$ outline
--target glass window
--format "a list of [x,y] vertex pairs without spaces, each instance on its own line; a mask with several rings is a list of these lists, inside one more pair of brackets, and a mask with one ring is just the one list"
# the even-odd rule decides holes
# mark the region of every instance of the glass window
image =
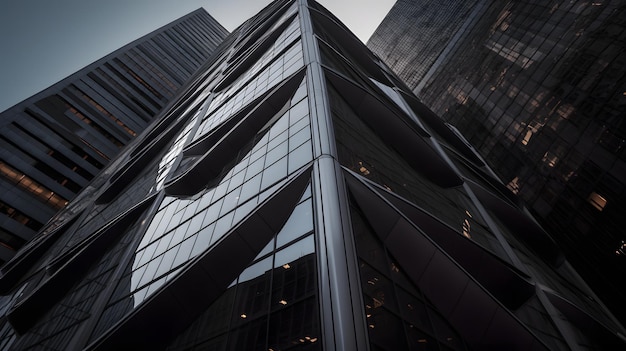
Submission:
[[262,184],[262,188],[265,188],[269,186],[283,178],[287,175],[287,159],[288,158],[284,157],[278,161],[270,166],[265,168],[263,172]]
[[223,204],[221,211],[221,213],[227,212],[233,210],[239,203],[240,198],[241,186],[240,186],[225,196]]
[[[351,218],[359,262],[359,268],[364,301],[364,310],[366,317],[369,337],[372,348],[391,349],[407,349],[407,343],[414,349],[420,350],[439,349],[441,342],[452,346],[457,350],[466,349],[463,342],[449,325],[431,308],[424,302],[425,298],[387,251],[384,245],[373,232],[357,208],[351,205]],[[437,318],[441,322],[446,323],[444,332],[437,334],[431,323],[433,318]],[[445,326],[438,326],[443,330]]]
[[196,236],[191,236],[193,237],[188,238],[182,242],[179,246],[179,248],[175,258],[172,265],[175,267],[185,262],[190,258],[191,258],[192,250],[194,246],[196,240]]
[[232,222],[234,216],[234,212],[230,212],[222,217],[217,221],[215,226],[215,230],[213,234],[213,238],[211,240],[211,244],[214,244],[216,242],[230,230]]
[[289,173],[291,173],[308,163],[312,160],[312,153],[311,144],[310,140],[298,147],[292,152],[289,155],[288,162],[289,160]]
[[260,190],[261,181],[262,175],[258,174],[251,179],[245,182],[242,187],[240,197],[241,201],[245,201],[258,194]]
[[277,268],[293,262],[315,251],[315,244],[314,240],[313,235],[311,235],[287,247],[282,250],[277,252],[275,258],[274,267]]
[[[246,171],[246,180],[247,180],[259,174],[263,169],[265,160],[261,156],[254,161],[251,162]],[[250,158],[251,161],[254,158]],[[261,155],[259,152],[259,156]]]
[[[287,155],[288,151],[287,145],[287,141],[286,140],[280,144],[269,151],[268,152],[266,156],[266,165],[272,165],[278,160],[286,155]],[[286,137],[286,133],[282,134],[282,135]],[[268,148],[269,150],[269,146],[268,144]]]
[[250,213],[251,213],[253,209],[257,206],[257,202],[255,198],[253,200],[246,202],[238,207],[235,211],[235,212],[233,220],[233,225],[237,224],[240,221]]
[[196,236],[196,240],[193,246],[190,257],[194,257],[208,248],[212,238],[215,224],[211,224],[200,231]]
[[290,217],[277,236],[277,247],[280,247],[305,234],[313,230],[313,217],[311,199],[309,199],[297,206]]
[[309,126],[306,126],[292,136],[290,138],[290,142],[294,145],[300,145],[311,138],[311,134]]
[[238,279],[238,283],[241,284],[248,281],[252,280],[265,274],[272,269],[272,256],[262,260],[258,262],[253,264],[244,270],[240,275]]

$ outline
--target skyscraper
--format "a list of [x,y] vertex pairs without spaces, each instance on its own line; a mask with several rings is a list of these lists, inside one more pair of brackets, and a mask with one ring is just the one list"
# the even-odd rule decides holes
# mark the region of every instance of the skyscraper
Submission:
[[327,10],[311,0],[275,1],[234,31],[168,108],[62,211],[1,271],[0,290],[4,293],[0,334],[2,349],[101,350],[129,349],[286,350],[369,350],[476,349],[563,350],[625,345],[625,331],[568,264],[555,243],[527,213],[513,194],[493,177],[481,158],[458,133],[421,104],[379,60]]
[[376,54],[410,87],[415,87],[439,58],[445,56],[445,50],[449,42],[458,40],[460,36],[467,27],[480,12],[480,4],[479,0],[459,1],[424,1],[398,0],[367,42],[367,46]]
[[[621,1],[479,1],[453,38],[439,48],[441,55],[433,62],[415,62],[414,71],[427,72],[420,81],[408,83],[426,105],[460,130],[507,186],[525,201],[531,211],[560,244],[575,267],[622,320],[626,322],[626,294],[622,288],[626,282],[625,228],[626,198],[626,120],[624,116],[626,97],[626,22],[626,6]],[[403,40],[387,35],[384,24],[369,42],[390,43]],[[404,51],[372,48],[391,65],[394,55],[405,56]],[[420,37],[428,33],[416,27],[408,27],[402,35]],[[446,16],[434,16],[432,26],[447,26]],[[393,10],[383,23],[397,23]],[[414,47],[418,57],[423,48]],[[410,74],[398,72],[404,78],[410,78]],[[396,5],[410,6],[411,1]]]
[[48,88],[8,109],[0,114],[0,217],[0,265],[11,258],[49,219],[71,199],[137,134],[141,132],[168,103],[181,87],[209,57],[228,32],[204,10],[199,9],[131,43],[95,62]]

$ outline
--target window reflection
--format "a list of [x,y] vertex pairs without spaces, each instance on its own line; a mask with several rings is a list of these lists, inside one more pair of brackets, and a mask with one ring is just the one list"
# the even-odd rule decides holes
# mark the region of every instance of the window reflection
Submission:
[[315,245],[314,240],[312,235],[311,235],[297,242],[276,253],[274,265],[275,268],[286,265],[291,266],[288,262],[294,261],[311,253],[314,251]]
[[[167,198],[156,215],[138,249],[138,254],[133,266],[136,269],[152,260],[159,259],[159,255],[169,249],[171,253],[166,257],[168,263],[172,261],[181,264],[205,250],[227,233],[234,223],[242,219],[255,208],[261,199],[258,195],[260,190],[276,184],[287,176],[287,154],[293,146],[284,142],[274,147],[275,153],[282,156],[279,160],[270,165],[265,149],[273,140],[270,136],[287,136],[287,130],[291,130],[291,123],[286,123],[291,115],[288,110],[264,135],[260,141],[236,164],[231,166],[231,170],[240,169],[236,174],[228,173],[216,188],[208,190],[195,200]],[[293,219],[289,222],[288,234],[280,234],[281,246],[312,230],[312,219],[305,216],[312,216],[310,201],[297,207],[296,215],[307,225],[303,226]],[[150,280],[154,275],[152,270],[141,278],[133,278],[133,289],[138,288]],[[299,117],[293,123],[300,123],[304,120],[308,127],[307,111],[299,107],[294,115]],[[259,168],[247,167],[253,155],[259,155],[258,160],[251,163]],[[148,243],[156,240],[160,243],[168,241],[161,245],[152,245],[141,251]],[[185,248],[178,251],[174,250],[184,242]],[[187,135],[188,128],[180,134]],[[306,162],[313,156],[309,153]],[[301,95],[304,82],[299,89]],[[307,106],[300,103],[296,103],[297,106]],[[300,159],[298,165],[304,165]],[[160,265],[162,271],[166,265]],[[309,210],[303,210],[308,205]],[[267,190],[268,195],[273,191]],[[167,162],[172,163],[174,158]],[[171,268],[177,266],[172,264]]]
[[588,201],[593,207],[599,211],[603,210],[607,203],[607,199],[601,195],[595,192],[593,192],[588,196]]
[[319,333],[317,323],[317,307],[314,296],[315,292],[315,255],[309,254],[290,262],[287,268],[280,266],[272,269],[266,265],[273,260],[271,256],[252,265],[238,278],[238,284],[230,289],[237,289],[237,296],[235,300],[232,317],[232,326],[242,326],[242,330],[246,328],[255,328],[255,323],[262,320],[266,327],[268,309],[277,312],[272,313],[269,319],[270,337],[270,347],[274,344],[275,349],[283,349],[276,346],[281,343],[283,347],[303,343],[314,344],[319,341]]
[[[359,268],[366,320],[370,343],[373,349],[412,350],[436,350],[451,347],[456,350],[465,350],[466,348],[459,336],[433,308],[430,303],[416,287],[390,255],[383,244],[373,233],[359,209],[351,205],[351,218],[359,262]],[[432,324],[435,319],[437,324]]]
[[280,247],[300,236],[313,230],[313,225],[312,206],[311,199],[309,199],[300,204],[295,208],[293,213],[277,237],[277,247]]
[[[139,245],[125,275],[126,282],[120,285],[112,296],[103,315],[122,316],[147,299],[167,281],[174,278],[189,260],[204,252],[226,235],[233,226],[247,216],[286,182],[288,174],[296,171],[312,160],[311,136],[306,83],[305,78],[293,93],[285,109],[245,148],[238,154],[233,162],[223,169],[215,185],[187,199],[165,196]],[[295,336],[289,338],[291,343],[302,339],[313,346],[319,344],[319,329],[315,297],[315,263],[312,213],[309,187],[285,229],[263,249],[256,259],[227,290],[223,298],[235,301],[227,307],[212,307],[211,311],[222,316],[220,328],[229,328],[234,332],[250,338],[244,343],[253,348],[258,344],[267,349],[268,324],[278,329],[291,329]],[[291,31],[289,41],[284,43],[283,51],[269,63],[265,82],[250,83],[251,90],[243,89],[240,97],[237,89],[227,91],[232,96],[210,100],[217,105],[203,105],[206,94],[184,113],[186,118],[193,116],[176,138],[171,148],[160,160],[156,191],[161,189],[191,138],[195,125],[217,116],[218,110],[225,112],[224,118],[251,99],[296,71],[302,64],[301,45]],[[197,343],[224,342],[218,334],[207,335]],[[297,326],[296,314],[309,315],[303,325]],[[116,320],[102,318],[100,329],[112,325]],[[291,315],[283,309],[298,312]]]
[[[469,205],[465,205],[467,196],[460,190],[456,188],[447,189],[439,187],[413,169],[395,149],[391,148],[368,126],[361,119],[345,100],[339,91],[331,87],[331,104],[334,130],[339,162],[347,168],[388,190],[393,192],[412,202],[435,217],[456,228],[467,218],[465,212]],[[493,236],[483,230],[485,236]],[[479,230],[478,226],[472,230]]]
[[[216,302],[205,311],[171,346],[184,341],[188,348],[194,345],[222,345],[228,349],[281,350],[295,348],[307,350],[321,350],[321,340],[316,293],[316,263],[314,235],[310,234],[303,238],[281,249],[276,249],[276,240],[272,240],[253,263],[245,269]],[[294,211],[292,218],[304,219],[302,214]],[[226,343],[220,336],[226,334],[231,335]],[[300,203],[305,208],[311,206],[306,200]],[[305,199],[310,197],[310,186],[304,196]],[[285,232],[284,227],[281,234]]]
[[[197,140],[202,136],[208,133],[238,111],[243,107],[301,68],[303,63],[302,51],[300,42],[298,41],[283,54],[277,58],[252,80],[241,79],[234,85],[227,90],[222,92],[213,99],[208,109],[207,115],[202,121],[198,131],[193,140]],[[285,62],[293,62],[293,65],[285,66]],[[253,67],[250,72],[254,74],[254,70],[259,68]],[[269,72],[273,72],[271,76]],[[244,89],[244,86],[249,87]]]
[[256,278],[262,275],[268,271],[272,268],[272,257],[267,258],[262,260],[249,266],[244,272],[242,272],[238,279],[238,283],[240,284],[245,282]]

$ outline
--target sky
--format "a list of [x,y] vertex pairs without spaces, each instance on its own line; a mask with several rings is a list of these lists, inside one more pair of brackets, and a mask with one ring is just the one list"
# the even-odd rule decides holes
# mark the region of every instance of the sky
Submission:
[[[232,30],[267,5],[270,0],[0,0],[0,111],[3,111],[128,43],[202,6],[228,30]],[[331,11],[365,43],[396,0],[319,0],[318,2]]]

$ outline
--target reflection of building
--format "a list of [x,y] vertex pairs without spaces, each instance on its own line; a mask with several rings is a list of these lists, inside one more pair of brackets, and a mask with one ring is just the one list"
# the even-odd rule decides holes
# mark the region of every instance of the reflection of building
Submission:
[[[624,113],[626,104],[626,61],[625,32],[626,5],[619,1],[480,1],[463,25],[465,30],[454,35],[434,64],[430,65],[424,79],[409,84],[424,103],[461,131],[503,181],[527,203],[529,208],[561,245],[574,266],[622,321],[626,321],[626,295],[622,287],[626,284],[626,258],[623,251],[626,205],[626,121]],[[404,56],[405,52],[384,48],[374,49],[391,64],[394,54]],[[387,36],[384,24],[374,37],[379,43],[403,40]],[[419,37],[425,32],[418,28],[408,36]],[[394,23],[393,10],[384,22]],[[410,79],[411,75],[398,71],[403,78]],[[447,22],[442,15],[433,20]],[[421,72],[424,68],[418,65],[414,69]]]
[[60,213],[1,271],[0,290],[4,293],[0,334],[3,349],[88,349],[330,350],[509,349],[560,350],[624,346],[626,333],[564,259],[556,243],[528,216],[513,194],[491,176],[483,161],[461,137],[416,99],[337,19],[314,1],[276,1],[236,29],[171,106]]
[[19,248],[35,234],[49,219],[81,190],[135,135],[143,130],[205,61],[227,34],[226,30],[204,10],[198,10],[127,45],[0,114],[0,265],[11,258]]

